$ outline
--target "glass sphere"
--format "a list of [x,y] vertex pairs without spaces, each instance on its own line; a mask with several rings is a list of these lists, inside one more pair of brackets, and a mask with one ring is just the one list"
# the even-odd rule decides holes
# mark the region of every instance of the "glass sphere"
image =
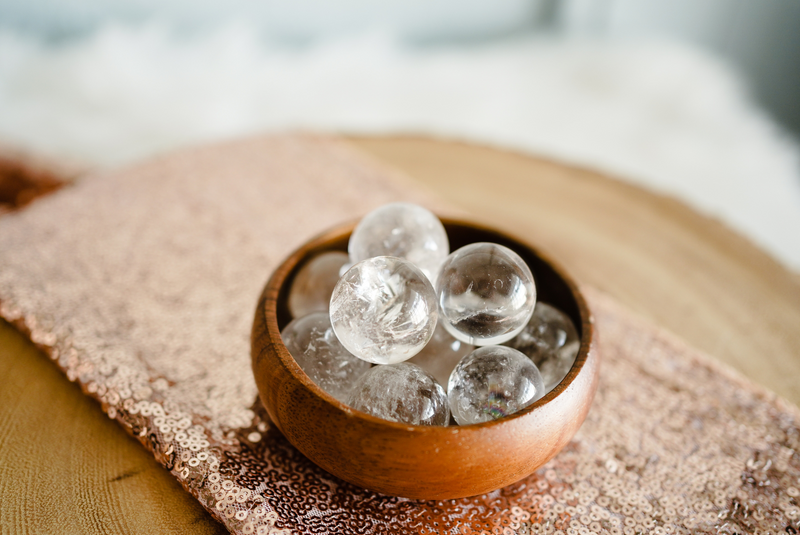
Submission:
[[456,339],[451,335],[447,331],[439,321],[430,342],[418,354],[408,361],[419,366],[432,375],[441,385],[446,386],[452,371],[461,359],[476,348],[471,345]]
[[576,328],[568,316],[554,307],[539,301],[529,322],[519,335],[506,343],[507,346],[518,350],[527,356],[537,365],[544,380],[546,393],[551,390],[562,381],[572,367],[580,347],[580,342]]
[[380,418],[392,421],[415,425],[433,425],[446,426],[450,418],[450,413],[444,388],[429,374],[416,365],[405,362],[386,366],[375,366],[360,378],[349,396],[347,404],[353,408]]
[[528,266],[515,252],[501,245],[490,243],[475,243],[463,247],[449,255],[440,272],[436,287],[441,321],[446,329],[457,339],[478,346],[502,343],[516,336],[527,324],[533,312],[536,298],[536,290],[532,274]]
[[328,314],[324,312],[317,312],[291,321],[280,333],[285,346],[303,371],[323,390],[338,400],[345,402],[357,379],[371,368],[370,363],[356,357],[346,350],[338,340],[332,328]]
[[351,235],[348,246],[351,262],[356,263],[366,259],[378,256],[391,256],[404,259],[416,265],[428,278],[433,283],[441,265],[449,253],[449,241],[443,225],[433,213],[423,207],[408,203],[391,203],[383,206],[367,214],[359,223]]
[[528,357],[516,350],[503,346],[480,347],[462,359],[451,374],[448,385],[448,399],[453,416],[459,425],[465,425],[495,420],[512,414],[533,403],[544,395],[544,385],[542,377],[537,368]]
[[350,261],[346,253],[335,251],[331,251],[320,254],[304,265],[298,272],[293,281],[288,298],[288,306],[293,318],[299,318],[315,312],[328,310],[332,292],[340,277],[340,269]]
[[379,364],[392,364],[408,360],[422,350],[433,335],[438,316],[434,290],[428,278],[416,267],[408,261],[393,257],[380,256],[359,262],[346,272],[334,288],[330,305],[330,315],[333,328],[341,343],[353,354],[367,361]]

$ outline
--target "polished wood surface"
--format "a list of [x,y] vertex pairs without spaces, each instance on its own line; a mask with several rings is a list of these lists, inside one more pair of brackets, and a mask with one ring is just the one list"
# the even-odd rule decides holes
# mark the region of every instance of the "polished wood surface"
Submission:
[[586,417],[597,387],[600,359],[590,312],[578,287],[563,271],[528,245],[487,227],[443,218],[452,250],[477,242],[499,243],[517,252],[537,276],[537,299],[552,304],[569,315],[581,335],[581,346],[572,369],[560,384],[544,397],[525,409],[500,420],[465,426],[413,426],[384,420],[353,410],[325,393],[304,374],[282,342],[281,331],[291,321],[287,301],[294,275],[303,265],[324,251],[345,251],[354,223],[331,231],[303,245],[278,267],[265,287],[256,310],[252,333],[252,364],[260,396],[270,417],[292,444],[322,468],[346,481],[386,494],[418,499],[448,499],[483,494],[513,483],[533,472],[557,454],[570,440]]
[[[800,396],[800,280],[752,244],[717,221],[698,214],[682,204],[598,174],[547,160],[479,146],[409,137],[405,138],[350,138],[354,147],[400,170],[476,217],[520,236],[550,253],[578,280],[598,287],[636,311],[797,404]],[[67,380],[44,355],[6,324],[0,324],[0,530],[5,533],[221,533],[225,532],[140,446]]]
[[97,403],[86,396],[39,350],[7,323],[0,321],[0,532],[11,534],[80,534],[135,533],[196,534],[227,533],[137,441],[127,435],[118,424],[108,418]]
[[471,215],[513,232],[551,255],[577,279],[606,292],[637,313],[684,338],[687,342],[728,364],[752,380],[764,385],[795,404],[800,404],[800,276],[788,270],[743,237],[715,219],[701,215],[675,199],[649,192],[599,173],[489,147],[411,137],[397,138],[353,138],[354,146],[399,169]]

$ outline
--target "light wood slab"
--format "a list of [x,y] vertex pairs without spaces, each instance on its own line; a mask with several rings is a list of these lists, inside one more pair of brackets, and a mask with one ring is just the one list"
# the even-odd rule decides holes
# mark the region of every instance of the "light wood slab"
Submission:
[[353,138],[353,144],[410,175],[450,202],[539,246],[563,264],[578,280],[609,293],[632,310],[676,334],[796,404],[800,404],[800,279],[744,238],[717,221],[701,215],[677,201],[589,171],[515,153],[474,145],[408,137],[404,138]]
[[76,384],[70,383],[50,360],[7,323],[0,321],[0,533],[19,534],[87,534],[131,533],[198,534],[227,533],[174,478],[155,461],[151,454],[106,416],[97,403],[84,395]]
[[[640,314],[669,329],[795,403],[800,403],[800,280],[740,236],[678,203],[594,173],[531,157],[483,147],[419,138],[351,138],[352,145],[399,169],[477,217],[539,245],[557,259],[579,280],[603,289]],[[7,324],[0,323],[0,530],[4,533],[220,533],[224,531],[137,442],[133,441],[47,359]]]

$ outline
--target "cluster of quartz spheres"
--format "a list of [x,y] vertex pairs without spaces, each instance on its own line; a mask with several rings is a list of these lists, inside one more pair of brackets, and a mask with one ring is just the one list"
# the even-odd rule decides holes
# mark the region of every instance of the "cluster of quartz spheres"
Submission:
[[562,311],[536,300],[536,289],[530,268],[514,251],[495,243],[472,243],[450,253],[448,237],[440,220],[427,209],[408,203],[390,203],[364,216],[349,238],[348,252],[325,252],[303,265],[293,280],[287,300],[293,319],[281,332],[284,344],[306,374],[327,393],[353,408],[380,418],[415,425],[449,425],[452,416],[459,425],[483,422],[513,414],[541,398],[565,377],[577,355],[579,343],[576,327]]

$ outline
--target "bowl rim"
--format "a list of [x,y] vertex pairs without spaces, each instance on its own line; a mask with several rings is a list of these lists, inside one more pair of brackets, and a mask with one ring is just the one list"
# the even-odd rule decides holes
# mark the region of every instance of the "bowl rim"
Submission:
[[523,246],[548,265],[565,284],[576,303],[581,323],[580,330],[581,336],[579,349],[572,366],[561,382],[540,399],[519,411],[499,419],[467,425],[424,426],[391,421],[376,417],[353,408],[338,400],[320,388],[302,369],[292,356],[282,341],[278,320],[277,305],[283,286],[294,272],[308,259],[311,252],[336,240],[342,240],[354,230],[359,220],[350,220],[320,233],[305,242],[286,257],[271,275],[264,289],[264,319],[268,336],[282,365],[312,394],[351,418],[359,419],[374,425],[380,425],[399,430],[404,430],[423,435],[448,434],[482,430],[510,424],[514,421],[527,416],[554,400],[570,387],[581,373],[589,357],[589,351],[595,336],[594,320],[579,286],[566,272],[560,264],[534,246],[514,234],[478,221],[436,215],[444,226],[457,226],[493,233]]

